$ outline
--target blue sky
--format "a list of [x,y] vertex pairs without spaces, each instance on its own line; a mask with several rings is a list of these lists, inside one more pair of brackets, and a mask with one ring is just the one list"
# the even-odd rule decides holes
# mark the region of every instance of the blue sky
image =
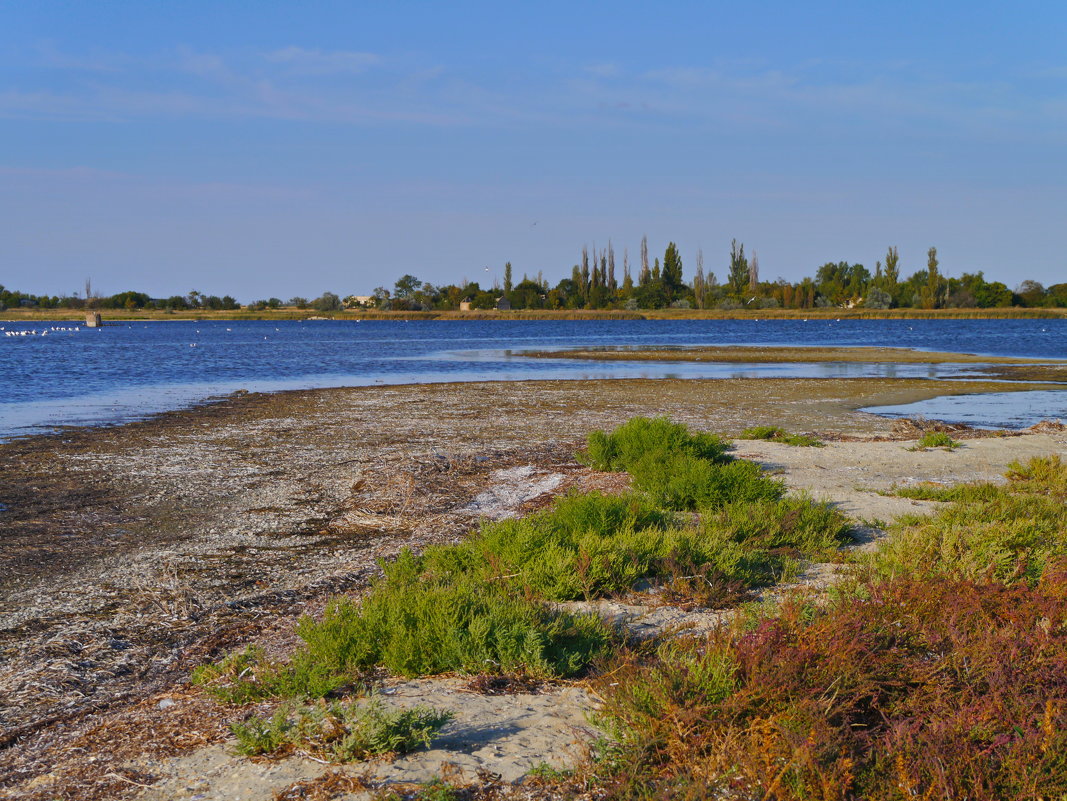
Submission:
[[1013,286],[1026,277],[1049,284],[1067,280],[1067,5],[1056,3],[906,2],[582,3],[75,2],[0,2],[0,283],[27,291],[69,294],[90,278],[104,294],[135,288],[160,296],[196,290],[240,298],[367,292],[408,272],[436,284],[502,273],[503,262],[555,281],[568,273],[583,244],[627,248],[633,261],[643,234],[656,254],[676,240],[690,276],[699,247],[709,268],[724,275],[732,237],[759,253],[762,277],[797,280],[828,260],[873,263],[897,244],[906,273],[922,268],[932,244],[949,274],[980,270]]

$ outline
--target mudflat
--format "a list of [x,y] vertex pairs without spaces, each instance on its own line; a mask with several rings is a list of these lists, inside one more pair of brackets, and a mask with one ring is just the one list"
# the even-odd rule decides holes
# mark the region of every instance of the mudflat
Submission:
[[[828,436],[834,444],[819,453],[755,443],[740,449],[777,466],[795,486],[819,489],[812,476],[833,475],[840,491],[863,484],[861,470],[885,465],[869,483],[874,490],[910,478],[995,477],[1013,457],[1063,450],[1063,435],[1040,434],[989,440],[958,453],[894,462],[903,452],[887,420],[855,411],[860,406],[907,402],[942,394],[1033,389],[994,381],[945,382],[878,379],[733,379],[714,381],[639,380],[493,383],[338,389],[243,395],[113,428],[76,429],[0,444],[0,469],[5,477],[0,555],[0,793],[19,798],[94,798],[126,795],[163,778],[160,759],[226,740],[226,711],[186,687],[190,668],[253,640],[280,654],[294,644],[293,624],[298,615],[317,612],[332,593],[360,591],[375,574],[377,558],[462,537],[489,508],[520,515],[573,488],[611,488],[612,476],[588,471],[572,458],[590,429],[613,427],[635,415],[665,415],[698,429],[734,433],[761,422]],[[883,510],[867,515],[889,519],[893,513]]]
[[671,347],[656,346],[644,348],[614,348],[610,347],[526,352],[521,355],[539,358],[569,358],[605,360],[708,361],[730,363],[796,363],[819,362],[881,363],[1025,364],[1056,364],[1067,367],[1067,360],[1019,357],[991,356],[963,353],[923,351],[907,348],[860,346],[849,347],[731,346],[698,347],[685,346]]

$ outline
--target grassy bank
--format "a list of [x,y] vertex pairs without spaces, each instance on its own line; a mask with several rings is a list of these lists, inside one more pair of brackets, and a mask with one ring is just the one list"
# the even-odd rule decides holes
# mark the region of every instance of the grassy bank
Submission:
[[[286,307],[276,310],[260,310],[216,311],[202,310],[182,311],[101,309],[100,313],[105,321],[172,320],[302,320],[319,317],[337,320],[487,320],[511,321],[532,320],[746,320],[785,319],[789,320],[902,319],[1067,319],[1067,309],[1045,308],[947,309],[930,310],[912,309],[829,309],[712,310],[670,309],[630,311],[624,310],[580,310],[446,311],[367,311],[319,312]],[[0,313],[0,319],[11,322],[84,320],[85,312],[76,310],[9,309]]]

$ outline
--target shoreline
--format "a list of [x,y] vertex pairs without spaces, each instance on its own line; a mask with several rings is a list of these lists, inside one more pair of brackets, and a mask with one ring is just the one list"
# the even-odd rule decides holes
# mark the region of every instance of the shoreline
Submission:
[[[901,400],[892,392],[893,401],[856,402],[855,411],[874,406],[902,405],[941,397],[980,394],[1053,390],[1067,390],[1067,368],[1052,363],[1057,361],[1015,357],[976,357],[960,364],[991,365],[977,376],[931,378],[844,377],[729,377],[711,378],[693,377],[679,378],[671,376],[640,378],[626,376],[594,378],[531,378],[487,380],[365,384],[256,390],[239,389],[211,394],[177,406],[122,418],[84,423],[63,423],[24,427],[37,429],[22,433],[0,434],[0,446],[39,437],[62,437],[85,431],[109,430],[131,425],[150,423],[158,418],[189,413],[249,396],[276,396],[294,393],[322,393],[412,387],[424,388],[439,387],[447,391],[460,391],[463,387],[481,385],[597,384],[603,382],[701,382],[754,381],[875,382],[890,386],[904,382],[917,382],[929,388]],[[571,356],[566,351],[522,354],[534,358],[574,358],[594,361],[602,358],[596,354]],[[750,361],[754,363],[776,363],[778,359],[739,358],[721,360],[725,363]],[[900,417],[869,413],[888,422]],[[615,360],[616,356],[606,350],[605,360]],[[813,358],[810,363],[821,363],[827,359]],[[678,361],[701,361],[681,357]],[[873,360],[869,363],[894,363]],[[930,354],[963,356],[967,354]],[[926,363],[916,359],[911,363]]]
[[[249,320],[270,321],[373,320],[494,321],[595,320],[851,320],[1043,319],[1067,319],[1067,308],[1008,307],[981,309],[893,309],[885,310],[854,308],[728,310],[659,309],[633,310],[609,309],[478,311],[400,311],[352,310],[325,312],[287,308],[276,311],[214,311],[197,310],[168,312],[159,310],[132,312],[116,309],[98,309],[104,322],[191,321],[234,321]],[[9,309],[0,313],[0,322],[76,321],[85,319],[85,311],[64,309],[23,311]]]
[[[0,545],[0,655],[0,790],[40,798],[57,796],[52,781],[28,786],[33,777],[66,776],[74,783],[88,752],[100,760],[132,758],[149,747],[138,738],[150,737],[153,759],[190,748],[189,731],[201,732],[205,742],[224,742],[228,712],[186,688],[190,668],[252,641],[280,654],[293,647],[295,618],[319,612],[330,594],[361,592],[376,572],[376,559],[393,557],[401,548],[458,541],[478,523],[477,499],[514,470],[529,467],[561,478],[552,493],[612,489],[610,474],[595,474],[573,459],[589,429],[612,428],[633,415],[665,415],[698,429],[734,433],[761,422],[827,435],[833,446],[806,455],[823,459],[838,451],[862,462],[869,447],[894,454],[911,435],[895,433],[892,421],[855,410],[861,406],[938,394],[942,388],[922,379],[736,379],[713,381],[623,379],[597,382],[522,382],[325,389],[242,395],[120,426],[71,430],[0,444],[0,468],[6,476],[5,538]],[[1045,447],[1043,435],[1013,436],[995,443],[977,433],[982,451],[1008,456],[1016,449]],[[156,738],[160,698],[178,699],[181,725],[165,738]],[[745,453],[766,448],[770,463],[800,453],[745,442]],[[515,507],[520,514],[539,508],[546,500],[538,495]],[[845,490],[856,485],[851,466],[836,479]],[[73,797],[94,797],[95,790],[66,785]],[[922,462],[956,464],[948,455]],[[126,788],[113,779],[109,795]]]

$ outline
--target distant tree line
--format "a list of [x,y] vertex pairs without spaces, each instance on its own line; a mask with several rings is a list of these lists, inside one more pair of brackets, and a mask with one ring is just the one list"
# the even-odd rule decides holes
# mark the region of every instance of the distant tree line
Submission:
[[294,297],[286,301],[276,298],[257,300],[243,306],[232,296],[207,295],[194,290],[185,295],[175,295],[165,298],[153,298],[143,292],[127,291],[109,296],[95,295],[87,283],[85,296],[75,293],[65,296],[37,295],[9,290],[0,284],[0,310],[20,308],[61,309],[104,309],[185,311],[196,310],[224,311],[245,308],[252,310],[277,309],[285,307],[323,311],[337,311],[344,308],[341,298],[333,292],[325,292],[319,297],[311,300],[301,297]]
[[177,310],[203,309],[208,310],[235,310],[241,308],[241,304],[231,296],[204,295],[194,290],[186,295],[176,295],[166,298],[152,298],[145,293],[130,290],[109,296],[94,295],[87,281],[85,296],[75,293],[65,296],[35,295],[9,290],[0,284],[0,309],[27,307],[50,309],[123,309],[131,311],[140,309]]
[[[632,265],[626,249],[619,260],[611,241],[602,249],[583,247],[568,276],[551,285],[540,272],[535,277],[524,274],[516,283],[511,262],[504,264],[502,284],[495,280],[488,286],[465,279],[458,283],[436,286],[405,273],[389,288],[380,285],[370,296],[341,296],[329,291],[311,300],[297,296],[285,301],[275,297],[249,302],[245,308],[256,311],[286,307],[332,313],[347,308],[371,308],[384,310],[533,309],[750,309],[839,307],[940,309],[944,308],[1067,307],[1067,282],[1046,287],[1034,280],[1024,280],[1013,289],[998,281],[988,281],[981,271],[950,278],[941,271],[936,248],[929,248],[926,266],[905,277],[896,246],[888,247],[883,260],[877,260],[873,273],[862,264],[826,262],[813,275],[796,282],[761,279],[757,254],[746,255],[744,244],[733,240],[721,281],[713,269],[706,269],[702,251],[696,251],[694,269],[687,281],[678,245],[670,241],[662,257],[650,258],[647,237],[641,239],[637,262]],[[195,290],[166,298],[151,298],[145,293],[129,291],[106,297],[95,295],[87,281],[84,294],[59,297],[40,296],[7,290],[0,284],[0,309],[25,307],[82,309],[235,310],[242,307],[232,296],[205,295]]]
[[679,250],[674,241],[668,244],[662,258],[649,259],[647,237],[641,240],[638,261],[632,268],[625,249],[619,266],[612,243],[601,249],[584,247],[570,274],[552,286],[541,275],[525,275],[515,284],[511,262],[504,265],[503,282],[486,287],[465,279],[457,284],[434,286],[408,274],[397,280],[393,288],[378,287],[368,299],[346,298],[346,304],[397,310],[434,310],[511,308],[516,309],[634,309],[685,308],[730,310],[744,308],[762,309],[777,308],[800,309],[825,307],[922,308],[1067,307],[1067,282],[1046,287],[1037,281],[1025,280],[1012,289],[1000,282],[987,280],[981,271],[950,278],[942,273],[935,248],[929,248],[926,267],[905,278],[896,247],[889,247],[883,260],[878,260],[873,273],[862,264],[828,262],[817,269],[815,275],[793,283],[781,277],[773,281],[761,280],[757,255],[746,256],[744,244],[733,240],[721,281],[713,270],[705,268],[703,252],[697,250],[694,271],[687,283]]

